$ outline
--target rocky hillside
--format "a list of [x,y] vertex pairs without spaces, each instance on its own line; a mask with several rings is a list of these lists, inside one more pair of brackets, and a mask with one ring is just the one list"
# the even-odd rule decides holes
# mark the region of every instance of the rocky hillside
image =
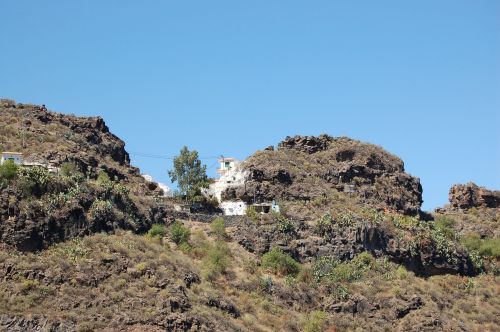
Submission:
[[[295,136],[255,154],[243,163],[246,179],[241,186],[232,187],[222,194],[227,199],[242,199],[249,203],[276,199],[281,209],[279,213],[259,214],[250,207],[246,215],[220,218],[212,214],[196,214],[174,211],[169,207],[172,202],[158,199],[160,192],[156,184],[145,181],[137,168],[131,166],[124,142],[111,133],[101,118],[64,115],[48,111],[39,106],[18,104],[4,99],[0,103],[0,150],[21,151],[28,161],[43,166],[0,168],[0,331],[304,331],[308,332],[365,330],[376,331],[454,331],[498,330],[500,324],[500,243],[498,237],[498,193],[471,184],[452,188],[449,205],[430,215],[420,212],[422,189],[418,179],[405,173],[402,161],[379,147],[346,138]],[[57,173],[48,172],[47,165],[59,168]]]
[[275,199],[283,201],[311,201],[324,198],[328,200],[337,193],[348,193],[357,198],[359,204],[367,205],[386,210],[409,215],[419,215],[422,199],[422,188],[418,179],[404,172],[404,165],[402,160],[377,146],[343,137],[335,138],[325,135],[319,137],[305,136],[288,137],[278,144],[277,151],[272,147],[258,152],[246,160],[243,167],[249,171],[250,178],[244,185],[236,189],[232,188],[222,195],[227,199],[241,199],[249,203],[255,201],[271,201]]
[[[155,198],[162,193],[155,183],[148,182],[141,176],[138,168],[131,166],[129,156],[125,149],[125,143],[110,132],[102,118],[96,117],[77,117],[48,111],[39,106],[18,104],[8,100],[0,100],[0,150],[22,152],[26,162],[40,165],[19,170],[18,176],[8,185],[4,184],[0,195],[0,243],[15,247],[20,250],[37,250],[66,239],[102,231],[112,231],[118,228],[144,232],[155,222],[163,221],[165,217]],[[59,174],[48,173],[46,166],[61,168]]]
[[0,118],[3,125],[0,129],[0,151],[11,151],[22,152],[26,161],[51,165],[58,167],[68,161],[75,162],[81,171],[91,178],[97,178],[98,171],[103,170],[113,179],[122,181],[138,183],[137,190],[142,194],[153,195],[150,189],[140,185],[146,183],[139,173],[139,169],[130,165],[130,159],[123,141],[110,132],[103,119],[99,117],[80,117],[48,111],[37,105],[16,103],[10,100],[0,99]]

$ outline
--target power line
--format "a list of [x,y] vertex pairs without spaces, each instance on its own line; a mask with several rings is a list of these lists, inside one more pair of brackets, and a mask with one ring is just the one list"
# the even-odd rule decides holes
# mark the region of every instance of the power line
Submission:
[[[159,159],[172,160],[178,156],[159,155],[145,153],[135,152],[130,151],[129,154],[132,155],[140,157],[150,158]],[[206,157],[199,157],[199,159],[204,160],[212,159],[216,159],[219,157],[217,156],[210,156]]]

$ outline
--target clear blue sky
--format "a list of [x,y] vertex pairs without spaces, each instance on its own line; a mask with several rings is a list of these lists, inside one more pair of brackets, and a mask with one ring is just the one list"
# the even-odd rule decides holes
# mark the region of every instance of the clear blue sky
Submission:
[[[99,115],[104,117],[111,130],[125,140],[129,151],[160,155],[175,155],[184,144],[199,151],[202,157],[221,155],[245,158],[256,150],[278,142],[287,135],[327,133],[334,136],[345,135],[380,145],[404,159],[407,171],[421,178],[424,190],[424,208],[431,209],[447,202],[448,189],[452,184],[472,181],[500,190],[500,0],[332,1],[216,1],[0,1],[0,96],[26,103],[45,103],[50,110],[81,115]],[[171,161],[131,155],[133,163],[159,180],[169,183],[166,172],[171,166]],[[213,165],[214,159],[205,159],[207,166]]]

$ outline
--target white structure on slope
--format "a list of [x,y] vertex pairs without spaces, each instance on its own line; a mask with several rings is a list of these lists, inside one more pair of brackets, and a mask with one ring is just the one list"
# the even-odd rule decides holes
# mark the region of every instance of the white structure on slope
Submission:
[[172,197],[173,195],[172,189],[166,185],[162,183],[154,181],[154,178],[151,176],[146,174],[142,174],[142,176],[146,181],[151,182],[157,183],[158,187],[164,192],[163,197]]
[[242,169],[240,161],[239,161],[234,158],[219,158],[220,167],[217,171],[220,175],[220,177],[204,191],[204,195],[215,198],[220,204],[219,206],[223,211],[225,215],[244,215],[246,211],[247,205],[246,203],[240,200],[232,201],[222,201],[222,193],[228,188],[244,186],[248,176],[248,172]]
[[23,163],[23,154],[18,152],[1,152],[0,163],[1,164],[9,160],[14,162],[15,164],[20,165]]

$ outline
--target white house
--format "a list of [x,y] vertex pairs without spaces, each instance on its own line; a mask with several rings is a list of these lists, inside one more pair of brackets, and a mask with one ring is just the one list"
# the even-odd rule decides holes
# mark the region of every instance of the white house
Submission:
[[14,162],[15,164],[20,165],[23,163],[23,154],[18,152],[2,152],[1,155],[0,160],[0,164],[3,164],[5,161],[10,160]]
[[219,169],[217,169],[217,174],[218,172],[221,177],[229,171],[235,168],[239,163],[239,161],[232,157],[226,157],[228,158],[221,157],[223,158],[218,159],[218,161],[220,165]]
[[[220,167],[217,171],[220,175],[219,179],[215,180],[203,193],[210,198],[216,198],[219,203],[219,206],[225,215],[245,215],[248,205],[247,203],[241,200],[222,200],[222,193],[226,190],[232,188],[240,188],[245,186],[245,182],[249,180],[249,172],[242,167],[241,166],[241,162],[233,158],[219,158]],[[272,202],[264,202],[251,204],[255,209],[257,213],[266,214],[272,211],[280,213],[280,206],[274,201]]]

